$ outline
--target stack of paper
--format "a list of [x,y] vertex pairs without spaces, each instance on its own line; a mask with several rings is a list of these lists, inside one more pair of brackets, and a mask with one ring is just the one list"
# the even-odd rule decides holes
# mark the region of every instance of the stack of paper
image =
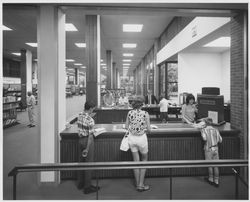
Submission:
[[150,125],[151,127],[151,129],[158,129],[158,126],[154,125]]
[[106,130],[105,128],[97,128],[95,129],[94,130],[94,135],[95,137],[107,131]]

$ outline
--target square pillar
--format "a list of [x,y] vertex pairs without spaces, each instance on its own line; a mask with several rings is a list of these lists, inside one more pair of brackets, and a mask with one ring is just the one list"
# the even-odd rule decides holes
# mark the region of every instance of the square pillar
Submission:
[[94,15],[86,15],[85,37],[86,45],[86,61],[87,65],[86,66],[86,95],[87,101],[92,101],[98,106],[100,106],[100,50],[101,52],[100,43],[100,16]]
[[112,89],[113,87],[113,69],[112,64],[113,66],[112,57],[112,52],[111,50],[107,50],[106,53],[107,69],[107,81],[106,88],[108,89]]
[[[65,16],[60,9],[55,6],[49,5],[41,5],[38,9],[37,37],[38,43],[38,92],[39,108],[38,112],[39,122],[40,148],[40,163],[56,163],[60,162],[59,133],[64,129],[66,121],[66,100],[65,91],[66,83],[65,78],[66,74],[65,69]],[[40,175],[40,182],[59,182],[58,173],[53,172],[42,172]]]

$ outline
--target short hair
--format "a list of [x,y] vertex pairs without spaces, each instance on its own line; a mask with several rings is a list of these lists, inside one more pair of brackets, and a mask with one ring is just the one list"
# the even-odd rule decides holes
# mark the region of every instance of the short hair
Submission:
[[90,108],[94,108],[95,107],[95,103],[92,101],[86,101],[84,107],[85,110],[89,110]]
[[195,102],[195,96],[194,98],[193,94],[188,94],[186,98],[186,104],[189,104],[189,101],[193,99]]
[[143,106],[144,101],[144,97],[140,96],[138,96],[133,100],[132,104],[132,108],[135,109],[137,109],[141,107],[142,106]]

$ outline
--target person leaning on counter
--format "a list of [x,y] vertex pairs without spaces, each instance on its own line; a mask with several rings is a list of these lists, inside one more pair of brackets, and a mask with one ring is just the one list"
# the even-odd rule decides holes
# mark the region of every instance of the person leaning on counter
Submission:
[[[77,126],[78,124],[79,144],[79,162],[93,162],[94,160],[94,128],[93,128],[95,124],[94,120],[91,116],[92,113],[94,109],[95,105],[93,102],[86,101],[85,104],[84,108],[84,112],[80,113],[78,117]],[[92,175],[92,171],[91,170],[81,171],[81,170],[77,172],[77,186],[78,190],[83,188],[83,193],[87,194],[95,192],[100,189],[100,188],[91,184]]]
[[[134,161],[147,161],[148,157],[148,141],[147,137],[146,132],[149,133],[151,130],[150,125],[150,121],[148,112],[141,110],[141,108],[143,105],[144,98],[139,96],[132,102],[132,104],[133,110],[132,110],[128,112],[125,127],[128,131],[129,132],[128,141],[129,145],[132,155]],[[134,169],[134,174],[136,185],[136,190],[140,192],[147,191],[150,189],[149,185],[145,185],[144,182],[145,175],[146,171],[146,169],[142,168],[144,169]]]
[[195,105],[195,99],[193,95],[192,94],[188,94],[186,98],[186,105],[185,103],[182,107],[182,119],[184,123],[192,124],[195,123],[196,114],[198,111]]

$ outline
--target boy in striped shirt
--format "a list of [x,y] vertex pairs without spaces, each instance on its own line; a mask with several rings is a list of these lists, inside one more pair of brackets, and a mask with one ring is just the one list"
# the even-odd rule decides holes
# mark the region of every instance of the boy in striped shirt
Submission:
[[[208,118],[206,119],[204,119],[204,125],[202,129],[201,130],[201,134],[202,138],[205,142],[204,146],[205,158],[207,160],[215,160],[219,159],[218,144],[222,142],[222,138],[218,130],[215,128],[211,126],[212,122],[212,119]],[[215,187],[219,187],[219,168],[217,167],[209,167],[208,169],[209,177],[204,179],[208,182],[208,183],[215,186]]]

